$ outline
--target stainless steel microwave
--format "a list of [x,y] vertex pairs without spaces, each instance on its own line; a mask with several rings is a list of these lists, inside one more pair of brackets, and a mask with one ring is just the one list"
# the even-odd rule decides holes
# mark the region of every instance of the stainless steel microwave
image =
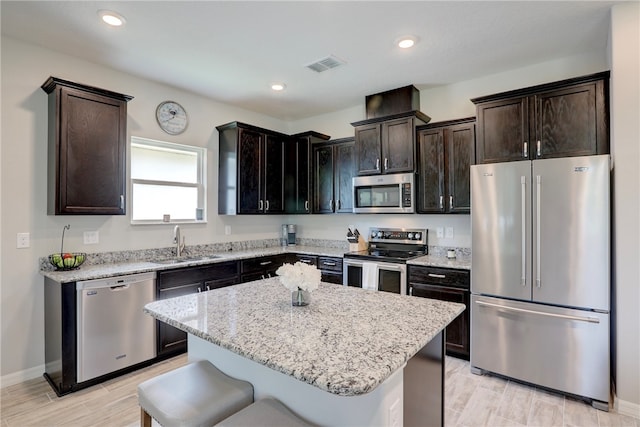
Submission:
[[354,213],[415,213],[414,192],[414,173],[403,173],[401,174],[396,174],[365,176],[358,176],[353,178]]

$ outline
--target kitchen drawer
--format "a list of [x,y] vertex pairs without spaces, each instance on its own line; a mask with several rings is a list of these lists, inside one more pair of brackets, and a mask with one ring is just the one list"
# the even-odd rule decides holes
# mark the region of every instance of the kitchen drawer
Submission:
[[318,266],[318,257],[314,255],[310,255],[296,254],[296,261],[302,262],[306,264],[317,266]]
[[235,260],[227,262],[197,267],[188,267],[169,270],[158,272],[158,289],[161,290],[165,288],[172,288],[197,282],[201,282],[218,278],[238,277],[238,264]]
[[342,258],[330,257],[318,257],[318,268],[323,271],[329,271],[342,273],[343,266],[342,265]]
[[274,256],[269,256],[247,259],[241,261],[241,270],[242,274],[261,271],[270,270],[274,268],[278,269],[277,268],[283,264],[286,260],[286,255],[272,255]]
[[470,276],[469,271],[465,270],[450,269],[435,267],[426,267],[409,265],[408,271],[409,283],[416,283],[429,284],[454,287],[469,290],[470,288]]

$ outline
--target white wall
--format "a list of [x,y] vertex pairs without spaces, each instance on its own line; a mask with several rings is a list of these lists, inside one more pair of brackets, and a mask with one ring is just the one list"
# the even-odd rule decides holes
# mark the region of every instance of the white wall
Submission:
[[614,236],[613,245],[615,257],[612,267],[614,271],[614,331],[613,344],[615,351],[616,405],[620,411],[640,418],[640,311],[638,307],[640,303],[640,167],[640,2],[631,2],[613,6],[611,17],[610,59],[611,63],[611,122],[614,192]]

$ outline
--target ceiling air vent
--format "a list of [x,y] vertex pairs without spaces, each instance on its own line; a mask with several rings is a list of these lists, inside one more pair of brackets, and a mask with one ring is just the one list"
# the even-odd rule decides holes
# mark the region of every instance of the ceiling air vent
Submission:
[[345,64],[345,62],[336,57],[332,55],[327,57],[326,57],[308,65],[307,64],[307,68],[319,73]]

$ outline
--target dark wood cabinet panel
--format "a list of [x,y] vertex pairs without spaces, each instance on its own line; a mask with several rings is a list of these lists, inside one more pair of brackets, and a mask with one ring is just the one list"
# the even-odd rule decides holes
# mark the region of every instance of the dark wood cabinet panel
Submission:
[[277,269],[284,264],[291,261],[289,254],[278,254],[280,255],[275,255],[253,258],[240,261],[240,268],[241,274],[240,279],[241,283],[273,277],[274,277]]
[[354,138],[344,138],[331,141],[324,144],[317,144],[313,146],[314,171],[314,190],[313,213],[351,213],[353,209],[352,180],[355,172],[354,143]]
[[289,139],[286,135],[238,122],[233,122],[217,127],[219,134],[218,214],[280,214],[284,212],[284,168],[285,142]]
[[446,341],[445,345],[447,354],[469,360],[470,342],[470,272],[465,270],[448,269],[436,267],[427,267],[408,265],[408,285],[410,295],[465,304],[466,309],[451,323],[446,327]]
[[608,92],[609,72],[605,72],[478,98],[472,100],[476,105],[478,120],[477,148],[476,153],[478,163],[486,163],[546,158],[605,154],[609,152],[609,140],[608,119],[609,113]]
[[382,160],[384,173],[414,172],[415,142],[415,126],[412,118],[404,118],[402,119],[390,120],[382,123]]
[[[157,299],[166,299],[201,292],[240,283],[239,268],[237,260],[205,266],[180,268],[158,272],[156,282],[157,291],[156,295]],[[187,333],[163,322],[157,321],[157,348],[158,356],[163,358],[182,353],[187,350]]]
[[475,117],[430,124],[419,128],[417,132],[418,146],[418,198],[417,213],[470,213],[470,166],[474,160],[475,134]]
[[126,142],[127,102],[133,97],[51,77],[41,86],[43,90],[49,94],[48,103],[49,114],[48,214],[60,215],[64,214],[125,215],[126,183]]
[[411,111],[406,113],[380,118],[366,120],[352,123],[355,128],[355,147],[356,169],[358,175],[370,175],[392,173],[415,172],[415,132],[417,126],[428,123],[431,118],[418,111]]
[[340,213],[353,213],[353,185],[352,180],[355,175],[355,144],[353,139],[349,138],[348,140],[342,140],[343,142],[334,143],[335,164],[334,179],[334,192],[336,201],[335,212]]
[[312,181],[313,175],[312,144],[328,140],[331,137],[319,133],[310,131],[300,134],[292,135],[291,140],[286,143],[285,148],[285,184],[284,188],[285,198],[285,212],[293,214],[306,214],[312,212]]
[[478,126],[477,147],[478,163],[492,163],[528,159],[528,151],[530,147],[528,121],[528,98],[519,98],[504,100],[488,103],[477,107]]
[[355,128],[355,139],[358,141],[356,151],[356,157],[357,171],[359,175],[379,174],[382,170],[381,159],[381,129],[378,123],[363,125]]

